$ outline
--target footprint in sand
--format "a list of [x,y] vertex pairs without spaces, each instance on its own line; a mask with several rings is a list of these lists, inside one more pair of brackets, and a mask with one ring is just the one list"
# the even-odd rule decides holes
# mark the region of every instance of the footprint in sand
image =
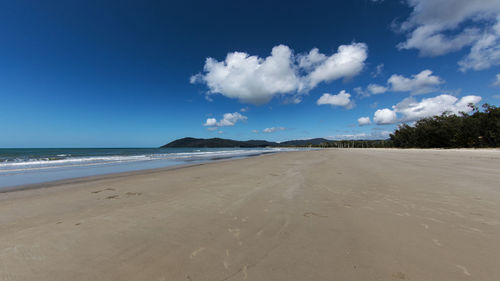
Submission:
[[113,188],[106,188],[102,190],[93,191],[90,193],[95,194],[105,191],[115,191],[115,189]]
[[125,194],[125,195],[130,196],[138,196],[143,194],[139,192],[128,192],[126,193]]
[[302,215],[305,217],[310,217],[314,216],[317,217],[326,218],[329,216],[319,214],[314,212],[306,212]]
[[406,279],[406,275],[405,274],[401,272],[396,272],[398,273],[392,274],[393,279],[394,278],[395,278],[399,279],[404,280]]

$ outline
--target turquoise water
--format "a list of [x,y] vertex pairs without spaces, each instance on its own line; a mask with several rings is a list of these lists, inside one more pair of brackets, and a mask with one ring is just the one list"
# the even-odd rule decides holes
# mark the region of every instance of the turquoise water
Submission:
[[113,173],[166,167],[191,163],[200,163],[212,161],[219,159],[246,157],[270,153],[295,150],[286,148],[168,148],[164,149],[154,148],[68,148],[56,149],[52,148],[32,149],[0,149],[0,188],[12,187],[22,185],[40,183],[64,179]]

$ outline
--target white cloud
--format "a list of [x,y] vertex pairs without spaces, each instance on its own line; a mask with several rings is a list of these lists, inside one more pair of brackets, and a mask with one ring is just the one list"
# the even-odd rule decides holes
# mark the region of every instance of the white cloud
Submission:
[[252,130],[253,133],[259,133],[259,130]]
[[388,83],[391,91],[400,92],[409,92],[413,94],[423,94],[433,92],[437,90],[437,86],[444,83],[444,82],[440,77],[433,75],[431,70],[424,70],[419,73],[410,77],[412,78],[407,78],[401,75],[394,74],[388,79]]
[[424,98],[419,102],[412,98],[407,98],[394,106],[393,107],[394,110],[402,115],[401,121],[407,122],[408,121],[415,121],[422,118],[429,117],[442,114],[444,112],[449,112],[453,114],[457,114],[460,112],[470,112],[471,108],[467,106],[470,103],[476,104],[481,101],[481,97],[472,95],[465,96],[460,99],[450,95],[445,94],[430,98]]
[[390,109],[386,108],[384,109],[380,109],[375,112],[374,115],[373,119],[375,123],[380,125],[387,124],[391,124],[395,123],[397,119],[396,112]]
[[205,121],[204,126],[215,126],[217,122],[216,118],[207,118],[206,123]]
[[271,133],[279,131],[283,131],[287,129],[284,127],[272,127],[270,128],[266,128],[262,131],[265,133]]
[[387,87],[376,84],[370,84],[367,86],[367,90],[372,94],[377,95],[375,94],[380,94],[385,93],[388,89]]
[[309,84],[312,89],[319,83],[324,81],[328,82],[342,78],[351,78],[358,74],[363,69],[365,61],[367,57],[367,45],[363,43],[354,43],[350,45],[340,45],[337,52],[320,63],[317,66],[308,76]]
[[[443,94],[438,96],[430,98],[424,98],[419,103],[414,97],[407,98],[395,105],[390,109],[386,108],[377,110],[374,115],[373,121],[378,124],[393,124],[399,122],[408,122],[415,121],[420,119],[437,115],[440,115],[445,112],[448,112],[452,114],[458,114],[461,112],[470,112],[472,109],[467,105],[472,104],[478,104],[481,100],[480,96],[471,95],[465,96],[459,99],[451,95]],[[397,115],[398,113],[401,117],[398,119]]]
[[245,108],[241,108],[240,111],[241,112],[247,112],[249,109],[249,107],[243,107]]
[[466,47],[471,47],[470,52],[459,63],[461,71],[465,71],[469,69],[479,70],[500,64],[500,2],[493,0],[407,0],[408,5],[414,9],[409,18],[398,27],[400,31],[407,33],[407,40],[397,45],[398,49],[418,49],[421,56],[437,56],[460,50]]
[[372,95],[382,94],[388,91],[399,92],[409,92],[412,94],[424,94],[437,91],[439,86],[445,82],[439,76],[433,75],[431,70],[424,70],[419,73],[408,78],[397,74],[393,74],[387,81],[387,86],[376,84],[369,84],[364,90],[362,87],[358,87],[354,88],[354,90],[358,96],[364,97],[368,97]]
[[240,121],[244,121],[248,119],[247,117],[237,112],[233,112],[235,113],[226,113],[223,115],[223,119],[218,122],[217,125],[218,126],[233,126],[236,122]]
[[495,80],[492,84],[494,86],[500,86],[500,73],[496,75],[496,79]]
[[207,95],[216,94],[221,94],[229,98],[235,98],[244,103],[261,104],[269,102],[276,95],[291,95],[296,102],[300,102],[300,96],[322,82],[329,82],[337,79],[354,77],[363,69],[367,54],[367,46],[363,43],[353,43],[349,45],[342,45],[338,47],[338,51],[330,56],[319,53],[318,49],[313,49],[307,54],[294,56],[292,51],[288,46],[280,45],[273,48],[270,56],[262,58],[242,52],[236,52],[228,53],[224,61],[218,61],[212,58],[207,58],[204,67],[204,71],[190,78],[190,83],[205,83],[209,89]]
[[327,59],[327,56],[319,52],[319,49],[315,48],[314,48],[306,55],[299,55],[297,59],[299,67],[305,69],[311,70],[315,68],[315,67],[323,62]]
[[357,120],[360,127],[361,126],[372,124],[371,123],[371,121],[369,117],[361,117]]
[[500,65],[500,14],[495,27],[491,29],[491,31],[481,35],[481,37],[475,42],[470,51],[470,53],[458,62],[461,71],[464,72],[470,69],[477,70],[481,70],[489,68],[493,66]]
[[365,98],[370,96],[384,93],[388,91],[389,89],[390,88],[381,85],[375,84],[370,84],[366,87],[366,89],[361,88],[363,87],[357,87],[353,89],[356,93],[358,97],[360,97]]
[[325,93],[317,100],[317,104],[320,105],[328,105],[345,107],[347,109],[351,109],[354,105],[353,101],[351,101],[350,97],[352,96],[344,90],[341,91],[341,92],[335,95],[329,94],[330,93]]
[[206,122],[202,125],[210,127],[207,129],[213,131],[215,130],[219,127],[229,126],[233,126],[239,121],[246,121],[248,118],[238,112],[233,112],[235,113],[225,113],[220,121],[218,121],[218,123],[216,118],[207,118]]

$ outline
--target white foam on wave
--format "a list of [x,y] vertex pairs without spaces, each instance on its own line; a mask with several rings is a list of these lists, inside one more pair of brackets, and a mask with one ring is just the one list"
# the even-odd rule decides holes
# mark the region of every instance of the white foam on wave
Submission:
[[275,152],[285,151],[289,151],[294,149],[282,148],[271,148],[267,149],[230,150],[212,151],[203,151],[197,150],[193,152],[160,153],[156,154],[130,155],[93,156],[79,157],[70,157],[59,159],[42,158],[0,163],[0,173],[19,172],[33,170],[48,169],[68,167],[96,165],[114,164],[132,162],[162,160],[199,161],[223,158],[243,157]]

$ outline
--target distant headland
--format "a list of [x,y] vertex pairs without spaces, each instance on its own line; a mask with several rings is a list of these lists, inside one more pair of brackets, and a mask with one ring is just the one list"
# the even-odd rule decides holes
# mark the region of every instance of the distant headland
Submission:
[[253,148],[262,147],[282,147],[305,146],[317,146],[330,141],[323,138],[318,138],[303,140],[293,140],[277,143],[279,142],[272,142],[264,140],[253,140],[241,141],[228,139],[216,138],[211,138],[207,139],[187,137],[185,138],[178,139],[164,145],[160,148],[170,148],[193,147],[204,147],[211,148],[232,147]]

